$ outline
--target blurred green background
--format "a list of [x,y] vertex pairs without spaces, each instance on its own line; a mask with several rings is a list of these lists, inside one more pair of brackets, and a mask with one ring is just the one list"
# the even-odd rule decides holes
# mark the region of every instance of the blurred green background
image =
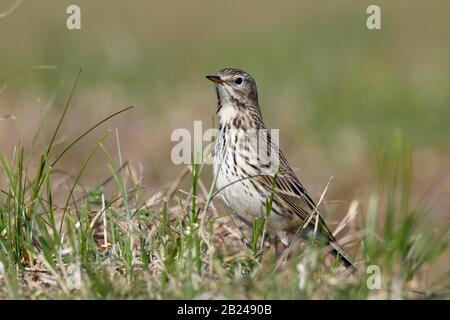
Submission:
[[[327,196],[329,205],[341,216],[353,198],[369,196],[376,185],[375,141],[388,141],[397,130],[414,146],[414,178],[417,194],[421,194],[437,183],[440,197],[434,217],[448,221],[450,204],[450,183],[448,173],[450,156],[450,1],[375,1],[381,7],[382,30],[370,31],[366,27],[368,1],[267,1],[238,1],[194,0],[190,1],[40,0],[22,2],[14,12],[0,19],[0,115],[12,114],[17,119],[0,121],[0,145],[2,152],[10,156],[19,140],[30,145],[42,116],[49,110],[43,122],[44,134],[31,154],[36,156],[56,124],[79,68],[83,70],[75,96],[57,143],[60,149],[89,126],[122,107],[134,104],[136,109],[107,123],[103,128],[118,129],[123,157],[143,167],[142,177],[149,188],[155,191],[173,180],[181,169],[170,162],[170,151],[175,143],[170,141],[170,134],[176,128],[193,128],[193,120],[204,120],[204,128],[213,125],[216,97],[211,84],[203,77],[224,67],[235,66],[250,72],[257,79],[263,116],[268,127],[280,129],[281,144],[290,162],[316,201],[332,175],[334,179]],[[78,146],[60,164],[64,170],[75,172],[100,134],[100,130]],[[84,178],[85,183],[95,185],[110,174],[100,154]],[[81,7],[82,29],[73,31],[66,29],[66,7],[74,3]],[[0,11],[4,12],[14,4],[14,0],[1,0]],[[113,152],[117,150],[114,133],[106,142]]]

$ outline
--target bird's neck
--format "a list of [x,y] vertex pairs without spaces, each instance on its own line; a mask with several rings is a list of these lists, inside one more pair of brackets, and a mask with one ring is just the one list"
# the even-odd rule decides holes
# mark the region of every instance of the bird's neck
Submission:
[[253,105],[241,103],[237,101],[230,99],[224,100],[219,100],[218,112],[217,112],[219,120],[219,125],[222,129],[225,126],[231,127],[237,129],[241,129],[245,130],[250,129],[259,129],[263,124],[261,116],[258,105]]

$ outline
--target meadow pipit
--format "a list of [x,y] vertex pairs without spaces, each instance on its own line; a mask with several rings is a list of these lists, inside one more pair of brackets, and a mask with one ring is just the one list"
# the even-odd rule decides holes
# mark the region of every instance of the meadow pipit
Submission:
[[258,101],[257,87],[254,78],[244,71],[234,68],[226,68],[207,78],[215,83],[218,101],[217,113],[219,120],[219,131],[216,141],[214,160],[214,171],[217,176],[216,185],[226,206],[240,217],[245,222],[249,224],[257,217],[268,219],[267,228],[269,233],[279,238],[282,244],[286,247],[298,237],[306,239],[312,235],[320,242],[325,244],[333,255],[339,257],[345,266],[354,268],[352,263],[338,244],[335,238],[319,213],[315,204],[289,165],[282,152],[278,149],[278,145],[264,125]]

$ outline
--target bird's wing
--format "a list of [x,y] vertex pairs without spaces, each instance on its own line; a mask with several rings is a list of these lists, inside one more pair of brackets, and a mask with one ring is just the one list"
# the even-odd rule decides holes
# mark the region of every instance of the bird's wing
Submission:
[[[300,217],[304,224],[309,220],[309,228],[313,230],[317,222],[318,223],[317,231],[324,236],[330,241],[336,241],[334,237],[321,216],[312,200],[295,175],[291,172],[284,173],[280,170],[275,177],[267,176],[260,176],[261,182],[265,189],[274,195],[273,199],[281,208],[285,207],[287,212],[292,212]],[[320,219],[317,221],[317,217]]]
[[[257,176],[257,178],[269,194],[273,194],[273,199],[281,208],[285,207],[287,212],[292,212],[301,218],[304,223],[310,219],[309,224],[313,229],[318,222],[317,231],[329,241],[336,242],[336,240],[329,229],[324,220],[321,216],[316,205],[307,192],[295,174],[290,167],[284,155],[276,143],[272,141],[270,133],[266,132],[260,135],[260,143],[259,147],[261,147],[261,142],[266,144],[269,152],[259,152],[257,156],[265,158],[260,160],[272,161],[276,158],[277,165],[271,167],[271,174]],[[266,157],[271,157],[267,160]],[[317,216],[319,219],[317,223]]]

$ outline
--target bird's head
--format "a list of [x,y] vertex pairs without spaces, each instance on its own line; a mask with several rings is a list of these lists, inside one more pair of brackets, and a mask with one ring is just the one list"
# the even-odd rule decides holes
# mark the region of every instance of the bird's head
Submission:
[[225,68],[218,71],[216,75],[209,75],[205,77],[214,82],[216,86],[219,106],[218,107],[218,112],[222,106],[226,104],[230,104],[235,107],[255,107],[259,109],[258,104],[258,98],[256,82],[252,76],[245,71],[235,68]]

